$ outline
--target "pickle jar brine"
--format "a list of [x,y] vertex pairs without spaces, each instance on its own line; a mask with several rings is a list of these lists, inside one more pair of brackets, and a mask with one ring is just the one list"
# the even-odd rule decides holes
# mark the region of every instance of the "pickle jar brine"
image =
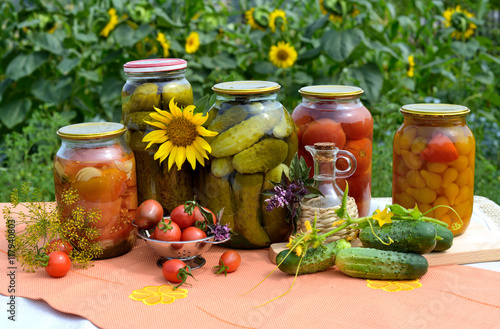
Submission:
[[274,82],[260,81],[235,81],[217,84],[212,88],[217,94],[216,102],[210,110],[207,130],[218,132],[218,136],[207,139],[211,146],[211,162],[199,171],[195,192],[202,204],[216,213],[223,210],[221,224],[227,224],[235,234],[226,245],[235,248],[259,248],[268,246],[272,243],[285,241],[293,228],[286,218],[286,209],[278,208],[270,212],[266,211],[267,197],[260,193],[265,189],[272,188],[270,181],[280,181],[283,172],[287,173],[289,164],[297,151],[297,136],[292,117],[277,99],[277,95],[280,85]]
[[134,153],[137,162],[138,194],[139,204],[148,199],[155,199],[161,204],[167,214],[180,204],[193,199],[192,187],[192,170],[186,166],[178,170],[175,164],[169,171],[167,167],[167,161],[161,163],[153,158],[158,149],[159,144],[155,144],[146,149],[147,143],[143,142],[144,136],[156,128],[148,125],[146,121],[153,121],[149,114],[155,112],[155,108],[169,112],[169,102],[173,97],[178,107],[182,108],[193,104],[193,94],[191,85],[185,77],[187,62],[182,59],[168,59],[151,59],[132,61],[124,64],[124,70],[127,80],[122,90],[122,122],[128,128],[127,141]]
[[[394,135],[393,154],[393,202],[412,209],[417,204],[420,211],[424,213],[439,205],[445,205],[452,208],[438,207],[426,215],[448,223],[454,235],[460,235],[467,229],[472,215],[474,190],[475,140],[472,132],[466,122],[466,117],[470,110],[464,106],[449,104],[411,104],[402,106],[400,111],[404,116],[404,122]],[[463,223],[461,227],[457,228],[460,218]]]
[[[137,237],[132,223],[137,205],[136,171],[134,154],[124,141],[124,134],[127,130],[122,124],[107,122],[95,122],[70,125],[60,128],[57,133],[62,140],[62,144],[55,157],[53,165],[56,197],[56,201],[62,208],[63,220],[69,216],[76,207],[81,207],[89,211],[98,210],[101,216],[100,220],[92,225],[100,231],[100,235],[96,240],[101,244],[103,251],[101,258],[108,258],[118,256],[130,251],[133,247]],[[78,195],[77,203],[67,204],[62,201],[62,196],[70,188],[75,190]]]

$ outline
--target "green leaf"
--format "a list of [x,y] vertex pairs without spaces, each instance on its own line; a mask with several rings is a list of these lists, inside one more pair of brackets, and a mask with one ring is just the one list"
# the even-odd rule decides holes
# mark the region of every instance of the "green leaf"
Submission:
[[330,30],[326,32],[321,39],[322,46],[328,56],[330,56],[334,61],[341,62],[346,60],[360,43],[362,39],[363,33],[361,30],[355,29],[351,29],[342,31]]
[[406,216],[410,214],[410,211],[407,209],[398,204],[392,204],[394,205],[390,205],[389,208],[392,213],[397,216]]
[[156,6],[154,10],[154,11],[156,15],[160,19],[158,23],[159,25],[163,25],[169,27],[176,27],[181,28],[185,26],[181,23],[175,21],[170,18],[165,11],[163,11],[160,7]]
[[213,63],[215,68],[222,69],[233,69],[237,67],[236,59],[235,59],[234,55],[231,55],[225,52],[223,52],[213,58]]
[[493,92],[488,92],[484,94],[483,95],[483,96],[485,100],[494,104],[500,107],[500,95],[492,91]]
[[324,15],[315,21],[306,28],[304,35],[304,37],[309,38],[311,38],[314,33],[315,32],[325,26],[325,25],[328,21],[329,15]]
[[210,97],[209,95],[205,95],[197,101],[196,101],[194,105],[195,107],[194,113],[203,113],[205,116],[208,112],[209,107],[210,109],[209,103]]
[[126,47],[132,47],[137,41],[135,37],[135,33],[134,31],[129,25],[125,24],[121,24],[114,30],[113,30],[112,34],[115,38],[119,46]]
[[80,76],[81,76],[91,81],[95,82],[99,82],[100,80],[100,78],[98,72],[94,70],[95,71],[91,71],[83,70],[83,69],[78,72]]
[[490,71],[485,71],[487,72],[483,72],[476,74],[473,78],[473,79],[483,84],[488,85],[493,85],[495,82],[495,77],[494,73]]
[[340,208],[334,210],[337,215],[339,218],[343,218],[348,217],[345,215],[348,215],[347,206],[347,200],[349,187],[347,181],[346,182],[346,186],[345,190],[343,194],[342,200]]
[[299,179],[303,181],[309,178],[310,169],[307,164],[304,157],[300,157],[299,165],[300,169],[300,173]]
[[79,58],[75,58],[71,59],[72,58],[65,57],[57,66],[58,71],[62,73],[63,74],[67,74],[71,71],[79,64],[80,60]]
[[4,91],[11,85],[13,81],[11,79],[7,78],[0,82],[0,102],[1,102],[3,95]]
[[312,85],[313,83],[313,78],[305,72],[301,71],[297,71],[293,76],[293,82],[299,85]]
[[473,39],[467,42],[455,41],[454,40],[451,44],[451,49],[462,56],[471,58],[475,56],[476,52],[479,50],[480,46],[479,42],[477,40]]
[[276,68],[272,63],[268,62],[264,62],[260,61],[262,62],[256,62],[253,66],[254,71],[260,74],[264,74],[265,75],[274,73],[276,70]]
[[75,39],[81,42],[86,43],[94,43],[98,42],[98,39],[96,35],[94,34],[89,33],[87,34],[83,33],[75,32],[74,37],[75,35]]
[[419,206],[415,205],[414,209],[410,211],[410,215],[413,219],[417,220],[422,217],[422,214],[418,208],[418,207]]
[[371,103],[375,102],[379,99],[383,84],[384,81],[383,76],[378,67],[375,63],[370,62],[358,68],[352,68],[352,74],[355,79],[359,81],[359,85],[365,92],[366,96]]
[[323,47],[317,47],[308,50],[298,55],[298,61],[302,61],[311,60],[317,58],[321,53],[323,49],[321,48]]
[[27,98],[22,98],[24,99],[15,100],[4,105],[0,109],[0,118],[6,127],[10,129],[22,122],[23,122],[32,105],[31,101]]
[[230,82],[235,81],[235,77],[233,73],[230,74],[230,75],[223,80],[223,82]]
[[64,48],[61,42],[54,34],[45,33],[41,33],[37,34],[33,39],[34,44],[42,48],[43,49],[53,53],[57,55],[62,55],[64,52]]
[[48,53],[44,52],[36,52],[28,54],[21,54],[15,57],[9,64],[6,70],[6,76],[14,80],[18,80],[33,73],[35,70],[46,62],[48,58]]
[[480,57],[486,57],[486,59],[487,59],[499,65],[500,65],[500,59],[487,53],[482,53],[481,52]]
[[72,88],[71,84],[72,80],[71,77],[65,77],[63,78],[49,81],[43,78],[39,78],[33,85],[32,90],[32,94],[37,98],[43,101],[43,102],[58,105],[67,99],[68,99],[71,94]]
[[290,180],[293,181],[298,180],[300,177],[300,163],[299,158],[297,153],[296,153],[293,158],[290,164],[289,169]]

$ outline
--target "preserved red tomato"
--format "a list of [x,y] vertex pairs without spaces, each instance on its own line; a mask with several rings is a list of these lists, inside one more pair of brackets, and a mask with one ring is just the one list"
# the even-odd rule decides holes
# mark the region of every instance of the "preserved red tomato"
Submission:
[[[334,142],[338,148],[351,152],[357,159],[357,168],[352,177],[348,178],[349,184],[349,195],[355,199],[360,216],[368,215],[371,198],[372,145],[373,137],[373,120],[370,113],[360,100],[363,90],[356,86],[310,86],[301,88],[299,92],[303,98],[301,103],[293,110],[292,117],[298,129],[297,135],[299,140],[298,155],[304,157],[311,170],[310,175],[311,179],[313,175],[313,160],[310,154],[305,150],[305,146],[320,142]],[[347,167],[347,162],[340,158],[337,162],[337,168],[344,171]],[[345,185],[345,179],[337,179],[338,184],[344,191]]]
[[[76,207],[82,207],[89,211],[98,210],[100,214],[100,220],[92,225],[100,230],[100,235],[96,240],[100,242],[104,251],[101,258],[108,258],[121,255],[131,250],[136,240],[134,229],[131,223],[135,216],[135,212],[138,207],[134,155],[122,139],[126,130],[123,125],[116,123],[89,123],[66,126],[60,129],[57,134],[62,138],[62,144],[54,160],[54,177],[57,203],[62,207],[62,217],[67,218]],[[70,188],[75,189],[78,195],[78,199],[75,203],[68,205],[62,202],[62,194]]]

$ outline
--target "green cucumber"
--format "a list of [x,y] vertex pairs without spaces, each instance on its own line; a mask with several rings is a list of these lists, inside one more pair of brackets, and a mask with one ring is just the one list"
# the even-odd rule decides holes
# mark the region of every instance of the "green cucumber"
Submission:
[[426,258],[421,255],[413,253],[406,253],[400,252],[358,247],[354,248],[343,249],[336,255],[335,264],[340,271],[349,276],[358,278],[371,279],[396,280],[412,280],[422,277],[427,271],[429,266]]
[[[364,247],[385,250],[404,252],[410,252],[420,254],[428,253],[434,249],[436,245],[436,228],[430,223],[417,220],[397,220],[382,226],[374,225],[373,230],[368,226],[362,229],[360,233],[359,238]],[[389,242],[389,238],[394,241],[389,244],[384,244]],[[385,242],[383,244],[380,240]]]
[[435,248],[431,251],[435,252],[438,252],[447,250],[451,248],[453,244],[453,240],[454,236],[451,230],[441,225],[434,223],[432,223],[434,227],[435,227],[437,232],[437,236],[441,238],[442,239],[437,239],[437,242]]
[[[316,248],[311,248],[307,250],[302,260],[298,274],[308,274],[323,271],[334,265],[335,255],[342,250],[351,246],[349,242],[344,239],[331,242],[325,245],[322,245]],[[288,274],[295,275],[300,261],[301,257],[296,255],[294,251],[290,252],[287,248],[279,253],[276,258],[276,262],[280,270]]]

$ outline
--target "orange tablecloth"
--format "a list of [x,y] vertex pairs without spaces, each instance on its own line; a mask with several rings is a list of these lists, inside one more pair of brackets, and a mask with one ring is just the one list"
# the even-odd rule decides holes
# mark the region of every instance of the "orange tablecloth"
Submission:
[[[147,305],[129,297],[134,291],[149,286],[161,286],[167,284],[156,264],[157,255],[141,240],[136,247],[126,255],[113,259],[96,261],[94,267],[85,270],[73,269],[66,277],[55,279],[48,276],[43,269],[33,273],[24,273],[19,266],[16,270],[16,296],[43,300],[59,311],[79,315],[104,328],[151,328],[155,327],[190,328],[261,328],[338,327],[361,328],[377,327],[394,328],[498,328],[500,316],[500,273],[492,271],[456,265],[452,266],[432,267],[427,274],[418,281],[397,285],[347,277],[333,268],[321,273],[299,276],[295,285],[288,295],[260,308],[254,307],[285,292],[290,286],[294,278],[277,271],[251,293],[241,296],[262,280],[275,267],[268,259],[267,250],[240,251],[243,265],[235,272],[225,276],[214,274],[212,267],[216,265],[219,257],[225,249],[216,245],[203,255],[207,261],[205,266],[193,272],[197,280],[190,279],[191,287],[185,286],[187,297],[168,304]],[[7,243],[3,238],[0,243],[2,273],[9,267],[7,260]],[[8,296],[9,276],[2,274],[0,281],[0,294]],[[6,224],[2,218],[2,233]]]

